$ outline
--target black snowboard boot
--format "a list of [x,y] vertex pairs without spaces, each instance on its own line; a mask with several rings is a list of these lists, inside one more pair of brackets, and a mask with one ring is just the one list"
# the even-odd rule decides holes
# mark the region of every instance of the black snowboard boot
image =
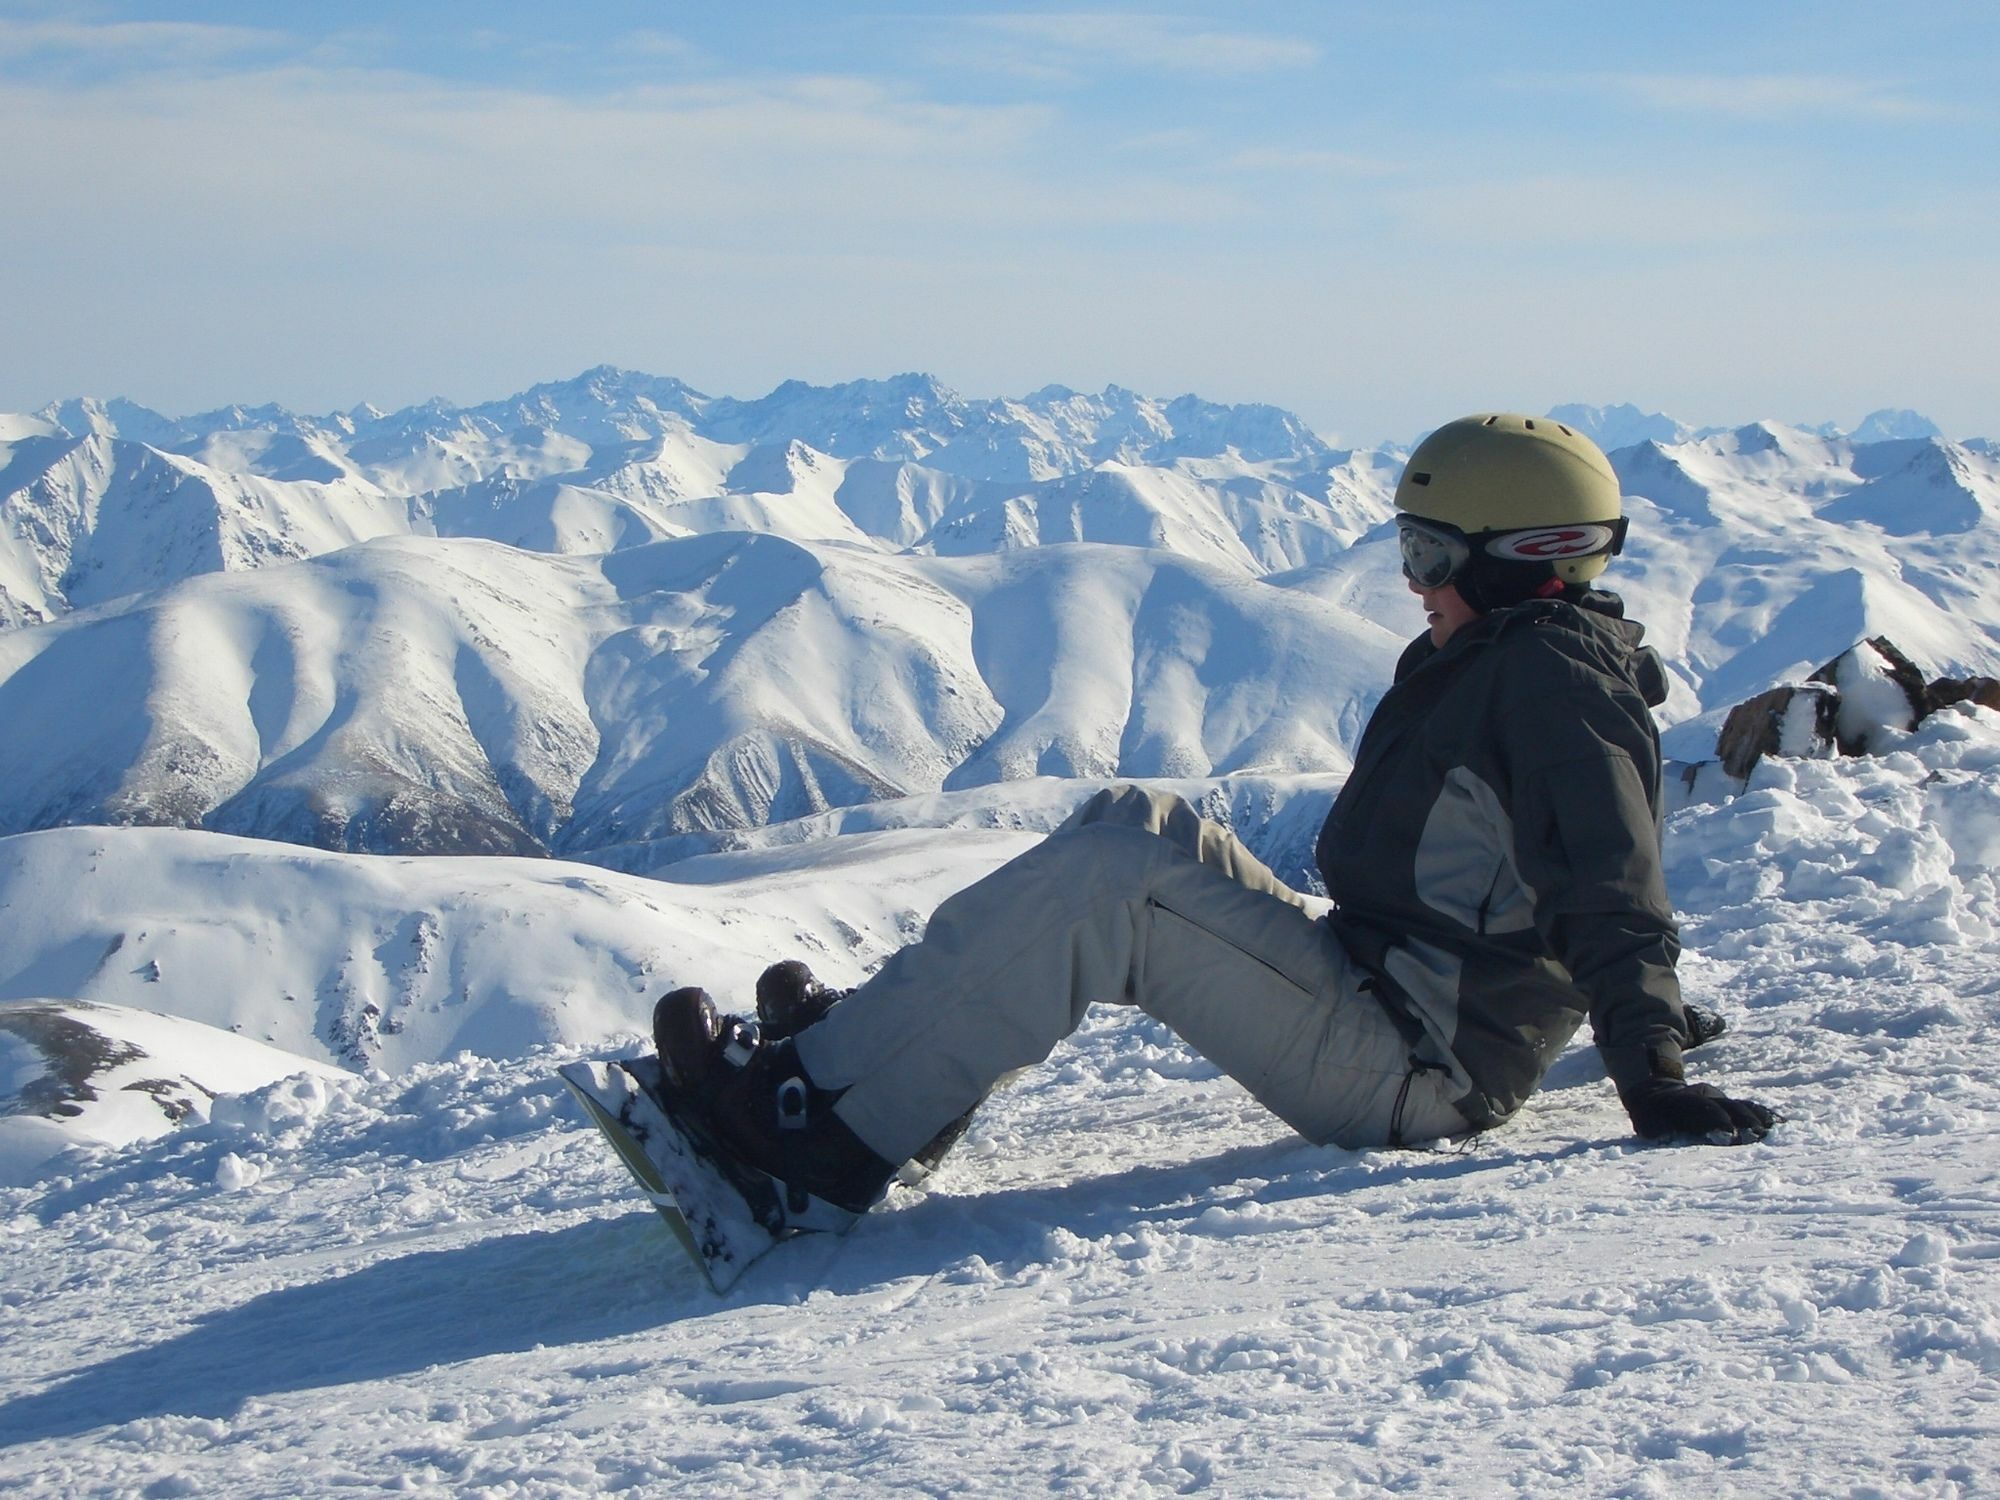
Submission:
[[756,987],[756,1008],[760,1032],[767,1041],[783,1040],[815,1023],[850,992],[830,989],[818,980],[804,962],[790,960],[770,965],[758,979]]
[[[783,1040],[816,1023],[853,991],[832,989],[822,984],[802,961],[790,960],[770,965],[759,978],[756,988],[758,1028],[765,1041]],[[899,1174],[906,1185],[919,1182],[930,1174],[968,1130],[977,1104],[946,1126],[901,1168]]]
[[839,1094],[817,1088],[798,1061],[792,1039],[766,1040],[751,1023],[719,1015],[706,991],[686,987],[665,995],[654,1008],[654,1034],[664,1075],[675,1093],[722,1152],[784,1184],[789,1191],[807,1193],[854,1213],[864,1213],[887,1186],[896,1166],[873,1153],[832,1111]]

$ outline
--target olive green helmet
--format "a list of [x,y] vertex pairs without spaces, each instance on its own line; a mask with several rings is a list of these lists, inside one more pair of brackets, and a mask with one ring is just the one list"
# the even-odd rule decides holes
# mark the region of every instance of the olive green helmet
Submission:
[[1586,436],[1555,420],[1512,414],[1481,414],[1455,420],[1430,433],[1413,452],[1398,484],[1394,501],[1400,512],[1447,526],[1474,541],[1474,555],[1516,564],[1547,564],[1564,583],[1580,584],[1596,577],[1623,544],[1624,526],[1618,478],[1600,449]]

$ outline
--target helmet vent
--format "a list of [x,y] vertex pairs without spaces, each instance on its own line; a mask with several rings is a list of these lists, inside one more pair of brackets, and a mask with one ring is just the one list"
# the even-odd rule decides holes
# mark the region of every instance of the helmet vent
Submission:
[[1558,423],[1558,428],[1565,436],[1572,437],[1576,435],[1573,431],[1563,424]]
[[1487,417],[1482,425],[1488,427],[1492,427],[1497,423],[1498,419],[1497,415]]
[[1408,477],[1412,483],[1421,486],[1428,486],[1432,477],[1429,472],[1412,472]]
[[1524,425],[1527,430],[1535,430],[1535,421],[1532,419],[1524,419]]

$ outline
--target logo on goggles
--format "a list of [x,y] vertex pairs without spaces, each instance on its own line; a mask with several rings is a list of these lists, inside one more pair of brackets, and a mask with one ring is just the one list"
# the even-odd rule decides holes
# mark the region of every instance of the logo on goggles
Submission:
[[1616,535],[1611,527],[1597,524],[1582,524],[1542,530],[1514,532],[1490,539],[1485,545],[1486,554],[1499,558],[1532,562],[1554,561],[1600,553],[1612,547]]

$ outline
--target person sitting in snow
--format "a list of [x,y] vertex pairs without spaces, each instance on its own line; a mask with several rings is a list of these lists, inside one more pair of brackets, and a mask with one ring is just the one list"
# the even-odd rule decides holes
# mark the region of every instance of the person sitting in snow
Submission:
[[1680,946],[1660,864],[1661,756],[1650,707],[1664,700],[1665,670],[1616,596],[1589,586],[1622,546],[1626,526],[1616,474],[1590,439],[1549,418],[1479,414],[1440,427],[1413,452],[1395,492],[1403,571],[1429,626],[1405,651],[1316,844],[1316,860],[1335,907],[1321,919],[1227,830],[1176,797],[1125,785],[1098,793],[1045,841],[939,905],[924,935],[837,1003],[796,963],[773,966],[759,986],[763,1028],[720,1014],[704,990],[680,988],[658,1002],[653,1024],[665,1078],[720,1150],[802,1192],[861,1213],[908,1158],[936,1154],[1002,1075],[1043,1059],[1097,1001],[1129,1003],[1162,1021],[1308,1140],[1351,1148],[1410,1145],[1490,1129],[1518,1110],[1585,1018],[1638,1135],[1736,1144],[1762,1139],[1777,1118],[1769,1108],[1684,1079],[1682,1052],[1720,1031],[1721,1019],[1683,1002],[1674,970]]

